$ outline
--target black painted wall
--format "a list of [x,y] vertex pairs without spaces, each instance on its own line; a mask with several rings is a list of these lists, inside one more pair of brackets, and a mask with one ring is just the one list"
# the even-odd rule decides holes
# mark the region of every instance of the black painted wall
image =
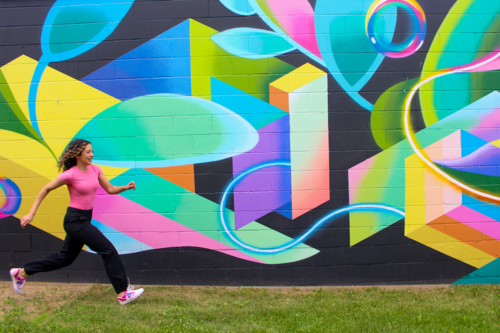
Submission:
[[[320,251],[315,256],[301,261],[277,265],[257,264],[212,251],[193,247],[153,250],[121,256],[131,281],[136,284],[215,285],[235,286],[240,285],[354,285],[452,283],[476,269],[404,236],[404,219],[398,222],[354,246],[349,245],[349,216],[344,216],[333,224],[324,226],[304,243]],[[188,18],[194,19],[219,31],[241,26],[268,29],[259,16],[242,17],[231,12],[217,0],[138,1],[112,34],[92,50],[73,59],[51,64],[52,67],[76,79],[80,79]],[[299,236],[318,219],[333,210],[348,204],[348,169],[381,151],[373,139],[370,127],[370,113],[356,104],[329,75],[329,119],[331,200],[289,223],[288,219],[276,213],[271,213],[260,219],[260,223],[291,237]],[[38,0],[9,1],[1,0],[0,5],[0,67],[24,54],[36,60],[41,58],[40,37],[44,20],[54,1]],[[421,49],[410,57],[399,59],[386,58],[377,72],[362,91],[362,95],[372,103],[388,88],[403,80],[420,76],[421,66],[435,33],[455,1],[443,0],[420,0],[420,4],[427,15],[427,37]],[[62,244],[61,240],[31,225],[21,230],[18,218],[8,217],[0,220],[0,267],[4,273],[0,275],[0,279],[9,280],[8,269],[22,266],[25,262],[41,258],[49,253],[58,251]],[[99,257],[83,251],[77,260],[67,268],[30,277],[32,281],[84,282],[108,282]],[[216,162],[195,165],[196,193],[218,203],[225,185],[232,179],[232,162],[228,159]],[[298,67],[311,60],[297,50],[277,58]],[[424,128],[423,121],[416,119],[416,128]],[[313,64],[326,71],[321,65]]]

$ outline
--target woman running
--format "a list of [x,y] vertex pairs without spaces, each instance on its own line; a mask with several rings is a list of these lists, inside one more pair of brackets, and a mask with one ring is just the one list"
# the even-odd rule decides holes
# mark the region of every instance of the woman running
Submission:
[[70,203],[65,216],[63,226],[67,234],[60,252],[54,253],[43,259],[25,264],[23,268],[12,268],[10,273],[16,293],[22,293],[22,288],[27,277],[36,273],[55,270],[69,265],[77,258],[84,244],[94,251],[102,256],[106,272],[118,296],[118,302],[123,305],[135,300],[144,292],[143,288],[135,290],[130,286],[121,260],[114,246],[96,227],[91,224],[93,203],[100,184],[108,194],[117,194],[127,190],[136,189],[135,183],[131,182],[125,186],[114,186],[109,182],[100,168],[92,164],[93,152],[90,142],[82,139],[76,139],[69,144],[62,154],[57,164],[59,171],[63,168],[63,173],[43,187],[34,202],[30,212],[20,220],[22,229],[33,220],[39,206],[49,192],[63,185],[67,185],[70,197]]

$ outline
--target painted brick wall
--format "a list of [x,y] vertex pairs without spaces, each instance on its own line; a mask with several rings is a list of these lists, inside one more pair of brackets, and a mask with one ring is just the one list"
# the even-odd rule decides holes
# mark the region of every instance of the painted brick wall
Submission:
[[[59,250],[65,235],[61,222],[70,199],[66,187],[55,190],[45,199],[32,224],[21,230],[18,219],[28,212],[39,190],[58,174],[54,164],[73,137],[92,141],[95,161],[115,186],[135,180],[138,190],[112,196],[99,189],[92,221],[113,243],[123,258],[130,279],[137,284],[219,285],[360,285],[428,283],[496,283],[500,280],[499,165],[500,161],[499,100],[499,2],[487,0],[397,0],[393,1],[289,0],[195,0],[139,1],[27,0],[0,2],[0,267],[5,271],[0,279],[8,280],[7,270]],[[65,269],[30,277],[33,281],[108,282],[99,257],[86,247],[76,261]]]

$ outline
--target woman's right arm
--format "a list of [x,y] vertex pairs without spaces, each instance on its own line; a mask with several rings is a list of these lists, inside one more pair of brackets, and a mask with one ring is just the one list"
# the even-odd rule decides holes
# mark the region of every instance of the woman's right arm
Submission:
[[56,178],[43,187],[37,196],[35,200],[29,213],[21,218],[21,227],[23,228],[33,220],[37,210],[41,203],[48,194],[51,191],[65,184],[58,176]]

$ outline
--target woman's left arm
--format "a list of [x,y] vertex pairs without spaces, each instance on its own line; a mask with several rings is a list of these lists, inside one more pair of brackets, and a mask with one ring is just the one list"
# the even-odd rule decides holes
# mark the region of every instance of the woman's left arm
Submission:
[[102,188],[109,194],[118,194],[127,190],[134,190],[136,189],[136,185],[133,181],[128,184],[129,185],[121,186],[115,186],[111,184],[104,174],[105,173],[101,173],[98,177],[99,183]]

